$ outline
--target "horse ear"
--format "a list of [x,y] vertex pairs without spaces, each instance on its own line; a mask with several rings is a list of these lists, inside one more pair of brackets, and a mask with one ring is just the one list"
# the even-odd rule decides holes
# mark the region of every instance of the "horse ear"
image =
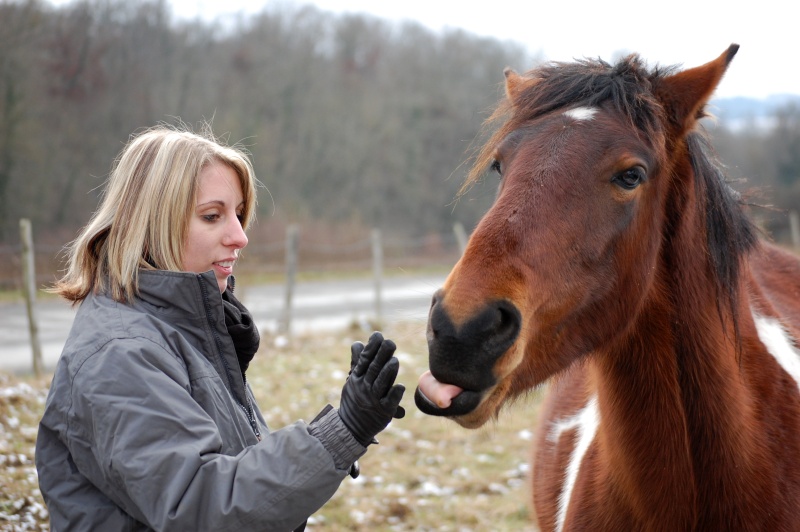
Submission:
[[506,67],[503,72],[506,80],[506,95],[511,104],[515,105],[520,95],[524,89],[532,85],[534,80],[522,76],[509,67]]
[[683,134],[692,128],[699,119],[705,117],[703,109],[706,103],[710,98],[739,48],[739,44],[731,44],[729,48],[716,59],[704,65],[682,71],[676,74],[663,78],[657,85],[656,94],[667,112],[668,119],[678,130],[678,134]]

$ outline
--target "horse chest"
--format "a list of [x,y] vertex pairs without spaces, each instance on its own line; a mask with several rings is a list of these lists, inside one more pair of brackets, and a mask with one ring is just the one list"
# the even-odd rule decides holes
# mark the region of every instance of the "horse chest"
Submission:
[[[557,420],[551,426],[548,437],[549,442],[557,447],[563,445],[570,449],[558,500],[556,518],[556,530],[560,532],[563,528],[566,519],[567,511],[585,456],[595,438],[600,419],[596,397],[591,397],[583,409],[572,416]],[[574,436],[569,443],[561,443],[562,436],[574,430]]]

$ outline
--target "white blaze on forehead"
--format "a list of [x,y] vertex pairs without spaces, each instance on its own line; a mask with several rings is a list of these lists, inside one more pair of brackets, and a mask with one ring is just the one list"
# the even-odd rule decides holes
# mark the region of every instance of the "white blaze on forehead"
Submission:
[[588,107],[577,107],[564,112],[564,115],[578,121],[589,121],[595,116],[599,109]]
[[759,338],[769,352],[786,372],[793,378],[800,389],[800,356],[792,338],[780,323],[776,319],[764,317],[754,313],[754,319]]
[[550,441],[557,442],[563,432],[573,429],[577,429],[577,440],[569,461],[565,475],[564,484],[558,502],[558,512],[556,518],[556,531],[562,532],[570,500],[578,475],[582,461],[594,438],[599,424],[599,414],[596,397],[592,397],[581,411],[571,417],[555,422],[552,427],[549,436]]

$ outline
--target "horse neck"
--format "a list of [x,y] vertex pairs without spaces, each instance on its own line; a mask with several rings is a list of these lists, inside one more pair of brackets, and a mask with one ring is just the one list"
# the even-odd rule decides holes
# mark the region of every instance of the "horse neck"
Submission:
[[[747,472],[758,451],[753,441],[760,436],[746,429],[753,416],[751,397],[741,376],[732,309],[718,305],[718,294],[705,253],[691,253],[691,249],[703,249],[699,234],[684,230],[661,253],[671,255],[662,261],[652,290],[628,335],[596,356],[592,368],[597,388],[601,423],[598,436],[617,470],[639,507],[650,509],[653,519],[675,524],[678,530],[700,518],[696,514],[711,511],[703,508],[703,504],[710,504],[719,512],[737,499],[751,496]],[[752,320],[744,297],[738,313],[743,320]],[[718,501],[720,492],[730,495],[730,500]]]

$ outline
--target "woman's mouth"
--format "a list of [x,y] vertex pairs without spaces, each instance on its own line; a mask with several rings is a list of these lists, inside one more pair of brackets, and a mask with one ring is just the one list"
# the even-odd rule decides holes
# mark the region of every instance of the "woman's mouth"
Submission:
[[217,271],[225,275],[231,275],[235,261],[233,260],[224,260],[226,261],[221,261],[213,263],[213,265]]

